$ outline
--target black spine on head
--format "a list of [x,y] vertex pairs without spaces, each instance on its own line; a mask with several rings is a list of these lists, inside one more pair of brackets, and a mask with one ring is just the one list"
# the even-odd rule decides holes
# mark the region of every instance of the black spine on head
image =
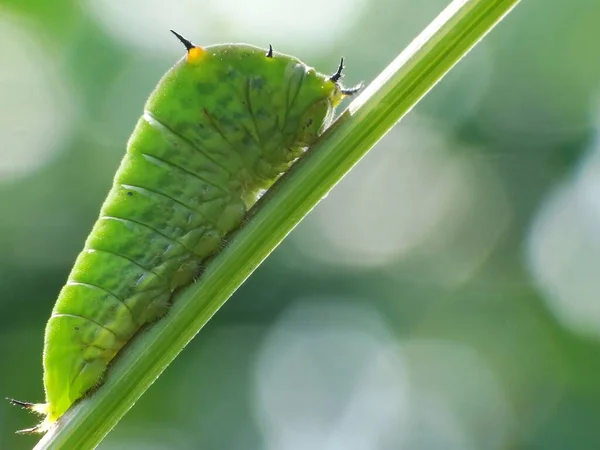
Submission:
[[330,80],[334,82],[338,82],[342,77],[342,72],[344,68],[344,58],[342,57],[339,65],[337,70],[335,74],[333,74],[330,78]]
[[357,85],[351,88],[349,88],[341,89],[342,94],[346,96],[350,96],[354,95],[360,91],[363,87],[363,83],[362,82]]
[[173,30],[169,30],[180,40],[178,41],[182,42],[186,49],[188,51],[195,47],[194,44],[175,31]]
[[271,58],[273,57],[273,49],[271,44],[269,44],[269,50],[266,55],[266,57]]

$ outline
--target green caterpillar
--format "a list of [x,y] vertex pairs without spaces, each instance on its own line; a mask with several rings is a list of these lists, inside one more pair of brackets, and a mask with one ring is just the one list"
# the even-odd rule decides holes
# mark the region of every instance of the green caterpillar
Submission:
[[331,122],[335,108],[343,98],[357,93],[361,86],[347,89],[341,85],[343,58],[336,73],[331,76],[320,74],[294,57],[244,44],[225,44],[201,48],[174,32],[188,52],[161,80],[149,98],[128,143],[126,154],[115,176],[113,185],[96,222],[58,298],[46,327],[43,360],[46,404],[12,402],[46,416],[41,424],[27,431],[46,432],[79,399],[101,382],[110,361],[144,324],[157,320],[166,313],[174,290],[192,282],[204,260],[218,251],[226,234],[239,226],[262,190],[268,188],[315,140]]

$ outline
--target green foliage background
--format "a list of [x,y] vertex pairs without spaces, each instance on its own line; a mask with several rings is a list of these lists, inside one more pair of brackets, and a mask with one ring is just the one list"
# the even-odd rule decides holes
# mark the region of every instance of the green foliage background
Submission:
[[[311,449],[594,449],[600,447],[599,329],[600,206],[599,125],[600,61],[596,49],[600,36],[600,4],[592,0],[561,2],[526,0],[443,80],[304,221],[225,306],[99,447],[103,449]],[[340,54],[347,58],[347,84],[371,80],[447,3],[442,0],[355,0],[351,2],[302,2],[302,11],[292,1],[212,2],[2,0],[0,7],[0,189],[0,394],[27,400],[43,400],[41,361],[44,326],[57,294],[97,214],[144,101],[160,76],[183,52],[167,30],[174,28],[199,44],[243,41],[294,54],[321,71],[334,71]],[[6,404],[0,407],[0,448],[31,448],[36,438],[13,435],[14,430],[32,425],[34,418]],[[321,12],[310,21],[301,13],[312,6]]]

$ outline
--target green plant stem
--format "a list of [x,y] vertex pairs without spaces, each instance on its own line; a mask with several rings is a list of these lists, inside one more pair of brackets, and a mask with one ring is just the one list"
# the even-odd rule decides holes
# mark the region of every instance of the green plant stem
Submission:
[[117,357],[111,367],[105,384],[93,394],[79,402],[61,418],[59,425],[45,435],[34,449],[93,449],[143,394],[163,371],[242,283],[298,223],[366,153],[391,128],[497,23],[517,4],[519,0],[454,0],[355,100],[303,159],[265,195],[251,212],[249,221],[231,239],[228,246],[211,261],[199,281],[186,289],[177,297],[168,316],[144,330]]

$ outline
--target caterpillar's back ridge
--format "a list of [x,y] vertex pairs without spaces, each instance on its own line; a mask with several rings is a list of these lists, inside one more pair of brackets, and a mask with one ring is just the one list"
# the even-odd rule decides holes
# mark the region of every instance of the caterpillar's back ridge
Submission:
[[[71,318],[79,320],[80,319],[94,325],[103,330],[105,330],[112,335],[118,340],[122,339],[114,331],[100,323],[90,318],[75,314],[62,313],[58,313],[54,312],[51,316],[51,318]],[[102,350],[106,350],[106,348],[100,346],[96,346]]]
[[86,250],[91,254],[98,253],[103,253],[108,256],[116,258],[125,260],[134,265],[138,267],[142,270],[148,275],[153,275],[160,278],[164,277],[161,274],[157,273],[151,268],[147,267],[141,262],[137,261],[133,258],[115,251],[90,247]]
[[247,130],[248,134],[253,138],[254,138],[258,146],[262,147],[261,133],[256,121],[252,106],[252,103],[250,95],[250,85],[251,81],[250,77],[246,77],[246,81],[244,87],[242,91],[243,98],[242,102],[245,106],[251,121],[255,133],[253,133]]
[[287,106],[285,109],[286,114],[283,123],[283,133],[287,129],[288,121],[288,114],[292,109],[300,91],[302,81],[305,75],[305,70],[298,71],[296,69],[291,77],[290,75],[287,87]]
[[177,133],[163,123],[149,112],[145,111],[142,117],[148,124],[166,137],[181,144],[181,145],[188,146],[197,152],[200,153],[217,165],[225,172],[231,175],[231,169],[225,164],[205,149],[196,143],[192,142],[184,136]]
[[174,244],[182,247],[188,252],[193,252],[193,250],[187,247],[181,242],[175,238],[164,233],[164,231],[160,231],[154,228],[149,224],[134,220],[130,218],[124,218],[104,215],[99,218],[99,220],[113,220],[120,221],[130,226],[137,227],[144,227],[149,231],[168,240]]
[[[233,150],[232,155],[236,154],[238,149],[226,136],[226,135],[220,128],[217,124],[215,118],[205,109],[203,109],[202,112],[207,119],[207,123],[209,124],[213,131],[215,131],[222,141],[226,143],[230,148],[230,150]],[[234,159],[242,159],[238,157]]]
[[201,214],[201,213],[182,201],[163,192],[161,192],[152,187],[145,186],[141,186],[129,184],[122,184],[121,186],[126,189],[136,191],[136,192],[147,196],[154,200],[161,199],[158,201],[169,201],[177,204],[184,208],[190,212],[196,214]]
[[116,295],[101,287],[90,283],[86,283],[70,280],[68,280],[65,286],[79,286],[87,289],[96,290],[101,292],[113,298],[123,305],[129,312],[133,320],[135,319],[132,312],[124,301]]
[[225,187],[215,184],[211,181],[207,180],[197,173],[189,170],[170,161],[150,154],[144,153],[139,154],[149,161],[159,166],[161,165],[165,165],[169,166],[184,175],[194,178],[199,181],[215,188],[226,194],[230,193],[225,189]]
[[193,215],[201,218],[203,224],[210,224],[205,212],[204,213],[179,199],[164,192],[162,192],[154,188],[140,186],[136,186],[129,184],[123,184],[122,187],[128,190],[132,190],[148,197],[160,204],[162,202],[170,202],[180,206]]

